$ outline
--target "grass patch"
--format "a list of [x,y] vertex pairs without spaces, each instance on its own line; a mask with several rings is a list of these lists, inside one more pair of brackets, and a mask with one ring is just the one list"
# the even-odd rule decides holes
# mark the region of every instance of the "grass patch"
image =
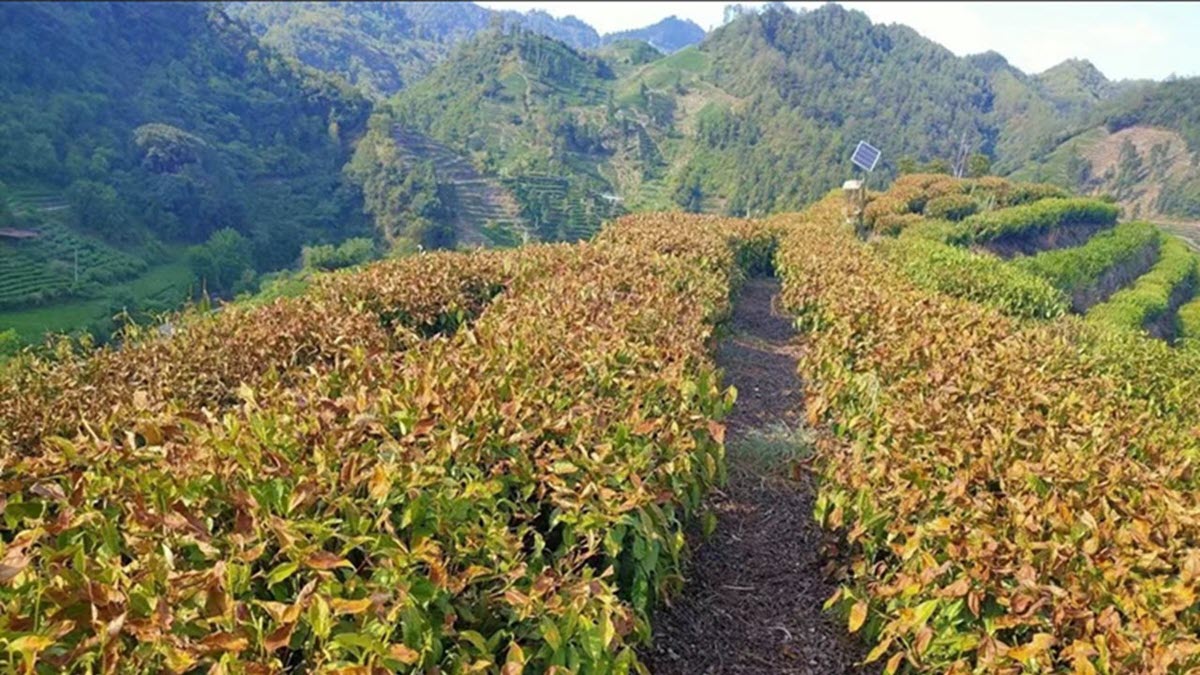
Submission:
[[773,423],[749,431],[744,435],[729,443],[728,448],[730,456],[740,459],[762,473],[785,474],[794,463],[812,456],[813,446],[812,432],[805,427],[794,428],[782,423]]

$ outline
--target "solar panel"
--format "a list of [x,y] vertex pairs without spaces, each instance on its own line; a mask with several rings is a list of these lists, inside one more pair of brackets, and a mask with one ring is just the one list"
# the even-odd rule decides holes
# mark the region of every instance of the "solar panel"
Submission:
[[881,151],[873,146],[864,141],[860,141],[855,149],[851,159],[852,163],[868,172],[872,172],[881,155]]

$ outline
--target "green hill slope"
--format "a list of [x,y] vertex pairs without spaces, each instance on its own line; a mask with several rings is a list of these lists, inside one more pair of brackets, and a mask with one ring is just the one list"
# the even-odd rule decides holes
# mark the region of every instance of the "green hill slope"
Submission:
[[[181,245],[203,242],[216,231],[228,227],[242,234],[248,273],[291,265],[305,243],[336,240],[367,230],[358,198],[340,176],[355,137],[362,133],[369,110],[367,100],[337,79],[300,67],[271,51],[217,9],[208,6],[125,3],[58,4],[30,3],[0,5],[0,200],[9,203],[0,226],[40,233],[41,237],[6,241],[4,267],[10,281],[3,302],[7,307],[99,298],[109,294],[116,282],[133,281],[152,268],[180,262]],[[104,321],[113,314],[106,307],[90,319]]]
[[67,191],[74,182],[95,181],[114,188],[121,207],[110,221],[90,223],[101,235],[117,241],[137,240],[137,229],[159,238],[199,240],[223,225],[240,229],[256,238],[264,263],[280,263],[299,251],[299,241],[285,241],[285,234],[303,236],[314,230],[339,228],[348,213],[328,211],[349,144],[365,121],[367,102],[345,86],[314,71],[301,72],[268,50],[219,12],[201,6],[103,3],[75,6],[44,4],[6,5],[1,8],[0,86],[5,92],[0,119],[0,179],[12,187],[35,182]]

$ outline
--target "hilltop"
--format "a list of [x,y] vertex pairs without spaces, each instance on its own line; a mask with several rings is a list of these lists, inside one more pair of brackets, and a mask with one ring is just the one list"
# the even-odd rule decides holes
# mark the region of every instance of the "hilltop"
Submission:
[[659,51],[669,54],[698,43],[705,38],[705,30],[691,20],[684,20],[673,15],[654,24],[638,29],[610,33],[603,36],[602,44],[609,44],[624,40],[632,40],[643,41]]
[[543,11],[492,10],[469,2],[432,2],[410,3],[370,2],[306,2],[284,3],[256,2],[227,2],[223,7],[232,17],[246,22],[264,43],[312,67],[341,75],[373,97],[388,97],[423,78],[450,55],[456,45],[491,28],[524,29],[559,40],[577,50],[593,50],[624,38],[648,42],[660,50],[672,51],[700,41],[705,33],[697,24],[671,17],[645,28],[601,36],[593,27],[574,17],[556,18]]

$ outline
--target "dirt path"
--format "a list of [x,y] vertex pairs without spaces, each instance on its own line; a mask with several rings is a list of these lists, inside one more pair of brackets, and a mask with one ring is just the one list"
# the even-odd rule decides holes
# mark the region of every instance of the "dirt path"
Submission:
[[720,345],[716,359],[725,372],[725,381],[738,389],[738,399],[727,421],[729,484],[711,498],[718,515],[717,531],[695,551],[684,590],[669,608],[662,609],[653,617],[654,643],[642,656],[654,675],[725,673],[801,673],[819,675],[863,672],[853,665],[862,658],[862,652],[840,624],[821,608],[836,586],[827,580],[820,551],[824,535],[813,520],[813,487],[807,477],[798,483],[783,476],[789,453],[803,452],[803,433],[794,431],[800,423],[801,393],[796,371],[797,345],[788,343],[793,333],[789,320],[770,311],[779,286],[775,279],[749,280],[734,307],[731,336]]

